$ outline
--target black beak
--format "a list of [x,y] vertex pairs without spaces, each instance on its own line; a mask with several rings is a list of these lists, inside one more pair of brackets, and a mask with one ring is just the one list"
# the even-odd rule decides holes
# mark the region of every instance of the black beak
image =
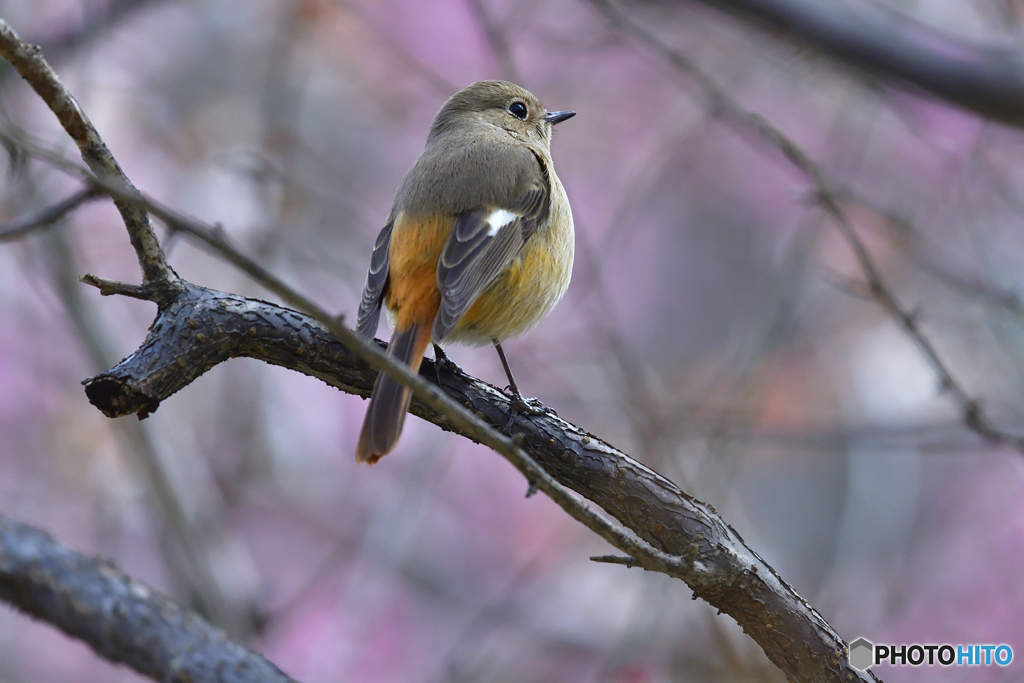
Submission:
[[544,117],[545,121],[553,125],[557,124],[570,118],[576,115],[576,112],[572,111],[556,111],[552,112],[548,112]]

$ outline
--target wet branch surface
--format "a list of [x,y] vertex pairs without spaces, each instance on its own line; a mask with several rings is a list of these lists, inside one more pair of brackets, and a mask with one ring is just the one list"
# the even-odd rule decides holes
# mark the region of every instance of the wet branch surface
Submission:
[[57,627],[69,635],[90,644],[94,650],[109,661],[126,664],[140,673],[170,683],[296,683],[266,659],[228,639],[220,629],[106,561],[70,550],[42,531],[0,516],[0,598],[22,611]]

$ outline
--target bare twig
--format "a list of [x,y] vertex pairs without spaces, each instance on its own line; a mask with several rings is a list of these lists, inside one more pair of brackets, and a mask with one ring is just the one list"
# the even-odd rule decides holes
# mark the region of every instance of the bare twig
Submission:
[[[54,113],[63,128],[79,148],[82,158],[96,176],[116,185],[129,196],[138,192],[125,175],[93,125],[44,58],[39,47],[23,41],[7,23],[0,18],[0,56],[10,63]],[[142,205],[120,196],[115,198],[115,204],[122,216],[138,258],[145,282],[154,287],[174,291],[179,285],[178,275],[167,264],[164,254]]]
[[767,143],[805,177],[812,186],[817,203],[830,217],[851,250],[865,278],[867,288],[873,298],[903,329],[916,346],[937,377],[940,390],[949,395],[959,408],[964,425],[986,440],[1007,445],[1024,454],[1024,437],[998,429],[991,423],[978,400],[972,397],[963,384],[956,378],[932,341],[922,330],[917,312],[902,305],[881,273],[841,205],[838,192],[823,172],[791,138],[761,115],[746,109],[727,91],[684,55],[663,43],[657,36],[627,16],[609,0],[590,0],[615,28],[631,36],[699,85],[708,101],[711,113],[741,133],[755,135],[757,139]]
[[[206,224],[171,208],[147,196],[135,189],[126,190],[118,183],[93,175],[89,170],[51,150],[41,146],[22,135],[0,129],[0,139],[19,148],[25,153],[42,160],[67,173],[88,181],[101,192],[116,199],[139,204],[147,211],[161,220],[173,231],[189,235],[208,247],[293,307],[309,311],[316,309],[328,316],[317,304],[292,288],[274,274],[233,246],[221,226]],[[99,287],[102,293],[126,293],[131,290],[133,298],[152,298],[152,291],[145,286],[133,288],[125,283],[115,283],[90,275],[87,284]],[[125,291],[113,292],[114,287]]]
[[961,272],[931,256],[919,253],[917,257],[923,269],[942,283],[960,293],[999,307],[1019,317],[1024,316],[1024,301],[1018,291],[1001,287],[976,275]]
[[0,243],[8,242],[20,239],[34,232],[46,229],[84,204],[105,195],[95,185],[90,184],[62,201],[47,207],[35,214],[8,224],[0,224]]
[[109,661],[120,663],[156,680],[201,683],[296,683],[261,656],[240,646],[197,614],[182,607],[148,586],[132,578],[107,561],[75,552],[58,543],[45,532],[0,516],[0,598],[28,614],[56,626],[70,636],[80,639]]
[[[842,199],[855,203],[875,214],[889,229],[894,241],[902,248],[909,251],[925,272],[955,291],[1003,309],[1018,316],[1024,316],[1024,300],[1019,292],[999,285],[978,275],[965,272],[949,264],[926,252],[920,236],[909,218],[879,205],[855,193],[846,191],[837,194]],[[1015,205],[1014,210],[1021,211],[1021,207]]]
[[143,286],[108,280],[89,274],[80,277],[80,282],[97,288],[103,296],[120,295],[141,300],[149,300],[150,296],[148,289]]
[[639,565],[634,558],[626,556],[608,555],[604,555],[602,556],[593,556],[589,558],[592,562],[601,563],[624,565],[628,569]]

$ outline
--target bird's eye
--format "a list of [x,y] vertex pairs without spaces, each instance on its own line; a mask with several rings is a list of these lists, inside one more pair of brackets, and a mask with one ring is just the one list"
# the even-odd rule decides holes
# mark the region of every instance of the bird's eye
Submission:
[[508,110],[512,115],[522,120],[526,119],[528,115],[528,111],[526,105],[518,101],[513,103],[509,106]]

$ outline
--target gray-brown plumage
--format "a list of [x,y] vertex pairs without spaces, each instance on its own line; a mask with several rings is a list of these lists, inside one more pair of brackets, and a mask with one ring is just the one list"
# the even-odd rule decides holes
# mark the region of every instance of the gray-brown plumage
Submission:
[[[551,126],[574,115],[570,112],[547,112],[531,93],[506,81],[483,81],[456,93],[447,101],[433,121],[424,151],[399,186],[390,217],[375,245],[358,315],[358,332],[372,338],[383,304],[394,330],[390,351],[416,371],[429,342],[454,341],[479,345],[497,343],[531,329],[558,301],[568,285],[573,257],[573,223],[568,201],[550,158]],[[392,378],[382,374],[373,392],[357,450],[357,459],[373,463],[397,444],[411,394]]]

